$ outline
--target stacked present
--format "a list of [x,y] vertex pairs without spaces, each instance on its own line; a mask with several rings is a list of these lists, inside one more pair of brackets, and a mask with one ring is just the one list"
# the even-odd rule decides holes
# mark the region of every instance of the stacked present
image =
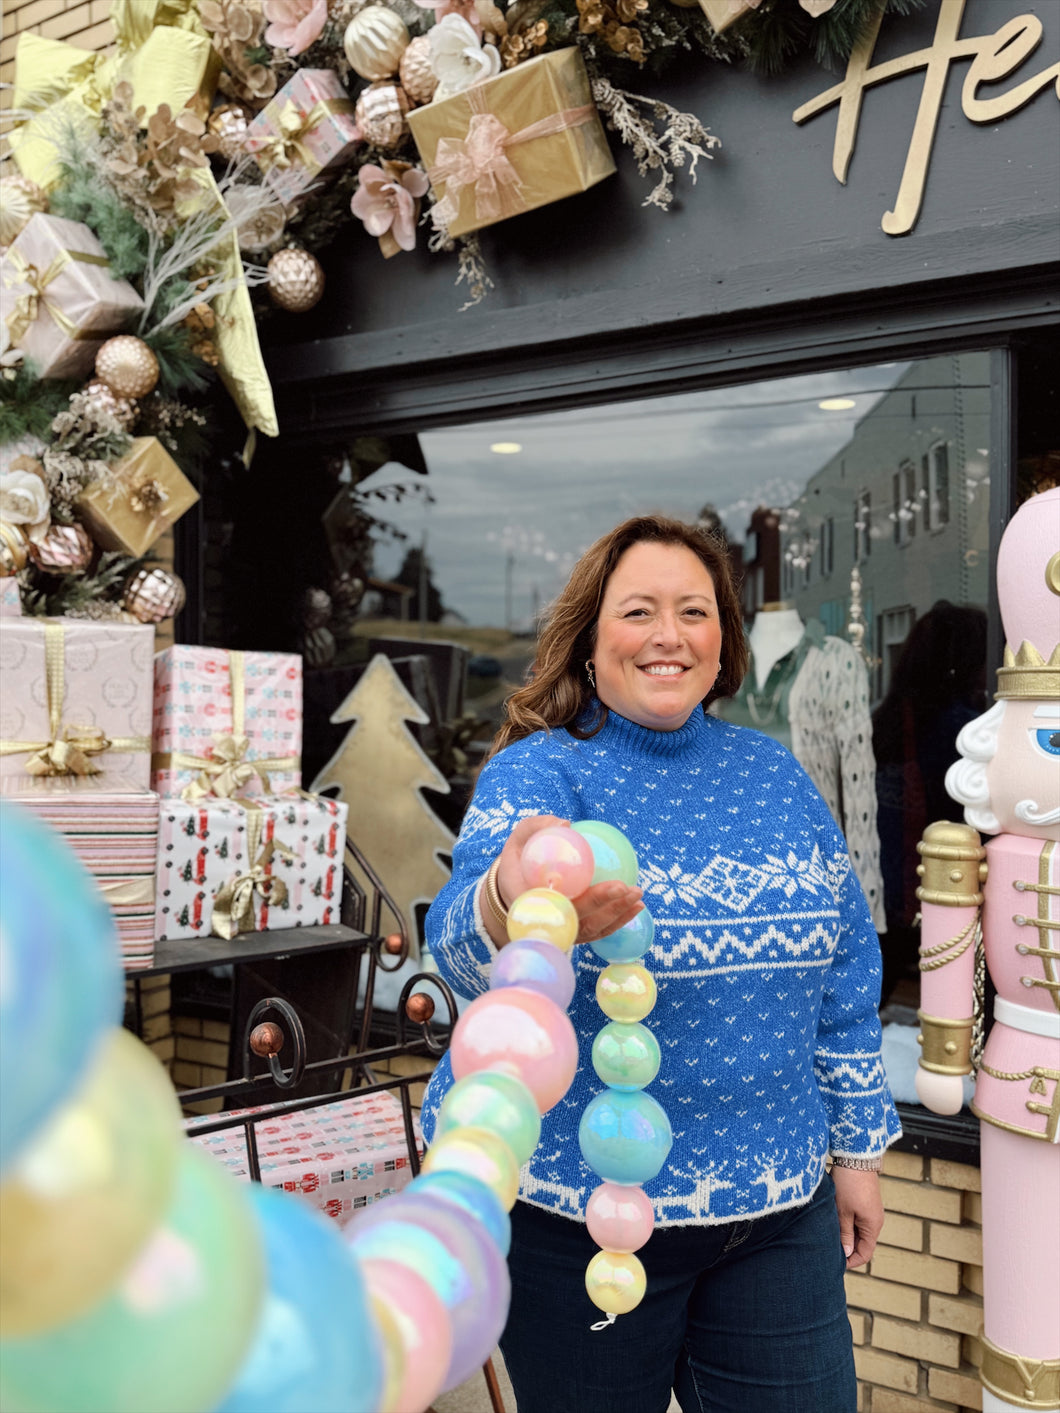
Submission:
[[212,935],[230,938],[241,932],[338,922],[340,911],[347,805],[301,791],[302,660],[294,655],[176,646],[156,655],[152,787],[162,795],[155,930],[158,941]]
[[149,787],[153,627],[67,619],[47,620],[28,617],[0,617],[0,793],[28,808],[62,832],[94,877],[114,910],[126,969],[135,970],[150,965],[153,941],[155,863],[157,856],[159,799]]
[[253,154],[279,199],[287,205],[306,193],[322,174],[350,161],[361,135],[354,117],[354,104],[348,97],[336,72],[331,69],[300,69],[248,127],[245,148]]
[[[268,1106],[231,1111],[230,1118],[263,1114],[255,1129],[262,1185],[306,1196],[318,1209],[344,1225],[367,1206],[402,1189],[412,1178],[401,1106],[393,1094],[378,1092],[291,1114],[268,1117]],[[242,1126],[195,1138],[195,1127],[212,1120],[205,1118],[186,1122],[188,1133],[237,1178],[250,1181],[246,1142]],[[422,1140],[414,1117],[414,1132],[418,1151],[422,1154]]]

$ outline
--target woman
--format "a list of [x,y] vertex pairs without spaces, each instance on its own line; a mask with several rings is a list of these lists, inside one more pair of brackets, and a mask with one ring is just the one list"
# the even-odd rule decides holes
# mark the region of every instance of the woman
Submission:
[[[523,1413],[665,1413],[673,1387],[683,1408],[768,1413],[852,1413],[857,1396],[842,1273],[869,1260],[884,1217],[877,1174],[884,1149],[901,1131],[879,1060],[879,945],[844,845],[826,806],[790,754],[766,736],[707,715],[708,703],[735,690],[748,663],[740,612],[726,555],[717,542],[681,522],[642,516],[623,523],[589,549],[575,568],[541,635],[532,682],[515,693],[454,848],[452,877],[429,911],[426,931],[441,973],[457,991],[473,995],[487,989],[492,958],[505,943],[504,909],[525,887],[519,857],[532,833],[558,820],[601,819],[623,830],[638,853],[641,888],[597,883],[576,900],[582,943],[607,935],[647,906],[655,917],[655,943],[644,961],[658,982],[658,1002],[646,1021],[662,1047],[662,1068],[649,1090],[666,1108],[675,1135],[668,1163],[645,1188],[657,1212],[655,1232],[640,1253],[649,1282],[643,1304],[603,1332],[589,1330],[600,1316],[583,1289],[584,1268],[596,1249],[584,1226],[584,1203],[599,1180],[581,1160],[576,1131],[586,1102],[602,1088],[589,1062],[592,1039],[605,1021],[594,998],[601,962],[589,948],[574,947],[579,986],[570,1009],[582,1059],[570,1092],[543,1119],[541,1142],[524,1171],[513,1218],[512,1307],[501,1348]],[[432,1078],[422,1115],[428,1139],[452,1073],[444,1059]]]

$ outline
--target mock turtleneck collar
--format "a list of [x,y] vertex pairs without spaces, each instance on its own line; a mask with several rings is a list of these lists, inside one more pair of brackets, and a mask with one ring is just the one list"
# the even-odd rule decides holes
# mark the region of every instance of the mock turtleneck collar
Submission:
[[606,724],[586,744],[598,743],[612,747],[626,754],[636,754],[661,758],[673,758],[700,751],[710,730],[709,718],[698,704],[684,725],[673,731],[662,731],[640,725],[609,709]]

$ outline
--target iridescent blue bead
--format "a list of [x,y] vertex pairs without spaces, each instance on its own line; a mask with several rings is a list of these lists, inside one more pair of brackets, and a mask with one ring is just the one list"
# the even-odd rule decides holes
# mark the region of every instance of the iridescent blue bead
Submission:
[[654,923],[651,915],[645,907],[627,924],[614,932],[589,944],[593,952],[607,962],[625,962],[637,960],[650,951],[654,936]]
[[583,1159],[602,1180],[629,1185],[640,1185],[656,1176],[664,1165],[672,1144],[672,1130],[666,1113],[656,1100],[642,1091],[626,1092],[607,1089],[587,1104],[579,1126],[579,1143]]
[[511,1243],[511,1224],[510,1217],[493,1191],[483,1183],[468,1174],[452,1171],[421,1173],[405,1190],[411,1194],[429,1194],[458,1207],[480,1221],[500,1251],[501,1255],[507,1257]]

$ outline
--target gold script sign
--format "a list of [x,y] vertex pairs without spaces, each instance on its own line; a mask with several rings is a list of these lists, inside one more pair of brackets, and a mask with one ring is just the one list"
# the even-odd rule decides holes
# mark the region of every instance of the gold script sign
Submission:
[[950,65],[955,59],[972,59],[962,90],[962,110],[971,122],[988,123],[1004,118],[1029,102],[1038,92],[1054,82],[1060,98],[1060,62],[996,95],[979,97],[980,85],[997,83],[1012,74],[1037,48],[1044,32],[1041,22],[1033,13],[1013,17],[992,34],[959,38],[965,0],[941,0],[933,45],[872,67],[871,61],[883,13],[882,6],[871,30],[851,54],[844,80],[796,109],[792,118],[798,125],[836,103],[839,107],[833,155],[833,173],[844,185],[858,130],[864,93],[869,87],[917,69],[925,69],[920,101],[895,207],[883,215],[882,229],[892,237],[909,233],[919,216],[928,167]]

